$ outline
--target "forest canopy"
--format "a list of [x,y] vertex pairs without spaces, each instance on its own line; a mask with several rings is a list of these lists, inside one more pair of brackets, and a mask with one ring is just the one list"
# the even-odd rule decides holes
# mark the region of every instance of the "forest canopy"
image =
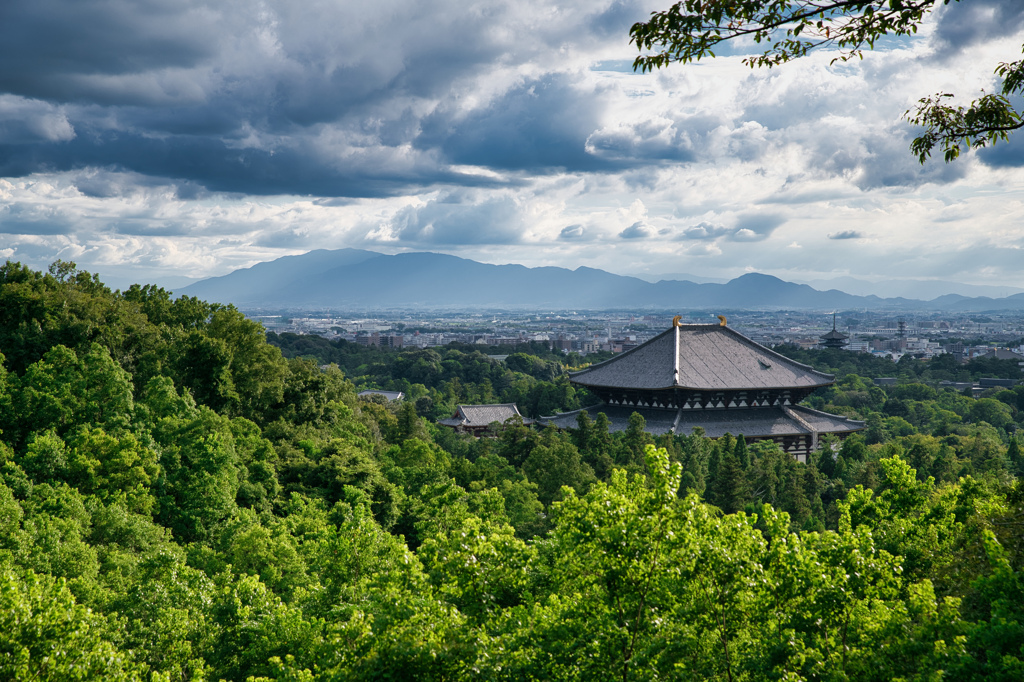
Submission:
[[[565,431],[499,424],[494,437],[477,439],[435,426],[435,418],[461,400],[537,400],[532,410],[565,409],[589,398],[567,383],[566,368],[583,360],[527,345],[500,364],[469,347],[385,351],[307,337],[271,336],[236,310],[143,285],[116,292],[68,262],[41,273],[10,262],[0,267],[0,673],[3,679],[224,680],[458,679],[679,680],[1016,680],[1024,674],[1024,495],[1019,480],[1024,464],[1016,434],[1024,418],[1024,387],[993,389],[977,398],[938,388],[939,376],[993,369],[899,363],[897,385],[880,389],[869,378],[880,367],[844,351],[800,356],[821,368],[843,371],[836,384],[810,397],[810,405],[868,421],[864,434],[825,443],[801,464],[771,443],[747,443],[740,433],[710,441],[699,432],[651,437],[636,414],[625,432],[610,433],[603,415]],[[358,398],[357,387],[400,389],[411,397],[401,402]]]

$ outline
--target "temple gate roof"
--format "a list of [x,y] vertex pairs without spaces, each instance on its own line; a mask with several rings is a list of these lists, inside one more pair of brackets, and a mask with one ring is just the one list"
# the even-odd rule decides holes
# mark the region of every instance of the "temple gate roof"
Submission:
[[455,413],[452,418],[438,420],[438,424],[453,427],[480,428],[486,427],[493,422],[503,423],[508,419],[516,417],[522,419],[524,424],[532,424],[533,420],[523,418],[515,403],[505,404],[477,405],[458,405]]

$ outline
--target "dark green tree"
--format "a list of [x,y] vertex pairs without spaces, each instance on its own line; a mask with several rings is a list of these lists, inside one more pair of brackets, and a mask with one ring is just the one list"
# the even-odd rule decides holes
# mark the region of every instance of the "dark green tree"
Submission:
[[531,482],[537,485],[537,496],[546,507],[560,497],[562,487],[566,486],[581,494],[585,492],[595,480],[594,474],[584,462],[575,446],[565,437],[552,431],[545,432],[543,441],[534,448],[523,464],[523,470]]
[[622,435],[621,450],[617,453],[616,464],[632,470],[641,471],[644,465],[644,454],[646,446],[652,442],[651,436],[646,432],[646,422],[643,416],[637,412],[633,412],[629,417],[627,427]]
[[1024,455],[1022,455],[1020,446],[1016,437],[1011,437],[1006,452],[1006,458],[1010,465],[1011,469],[1015,476],[1019,477],[1024,476]]
[[710,479],[715,493],[716,504],[726,513],[733,513],[743,510],[750,498],[750,492],[746,474],[736,454],[736,447],[728,448],[729,443],[723,443],[721,457],[717,475]]

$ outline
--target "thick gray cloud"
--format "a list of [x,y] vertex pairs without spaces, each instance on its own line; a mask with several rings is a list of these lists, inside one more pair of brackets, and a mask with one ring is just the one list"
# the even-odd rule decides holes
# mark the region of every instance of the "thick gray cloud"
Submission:
[[[1018,135],[1010,138],[1009,142],[1000,142],[977,152],[978,158],[985,164],[996,167],[1019,167],[1024,166],[1024,140]],[[1018,110],[1024,108],[1018,105]]]
[[680,240],[709,240],[732,235],[736,230],[722,226],[703,222],[701,223],[684,229],[679,237]]
[[1018,0],[964,0],[944,6],[940,11],[936,31],[936,46],[943,59],[952,56],[959,51],[985,41],[1014,35],[1024,29],[1024,4]]
[[623,239],[644,239],[653,236],[654,232],[650,227],[641,221],[638,221],[623,230],[619,233],[619,237]]
[[634,2],[570,3],[554,22],[529,4],[496,2],[474,9],[452,0],[363,4],[321,0],[302,3],[180,0],[43,0],[6,6],[0,26],[0,176],[17,177],[40,171],[103,167],[189,182],[217,191],[257,194],[310,194],[320,196],[384,196],[440,184],[487,184],[449,171],[448,163],[511,169],[599,169],[603,163],[584,149],[601,109],[596,93],[580,91],[564,74],[551,73],[521,82],[482,106],[465,110],[463,97],[475,79],[525,64],[570,42],[580,46],[597,43],[608,31],[626,33],[628,25],[645,14]]
[[739,216],[736,225],[736,230],[730,238],[736,241],[760,241],[768,238],[778,228],[785,223],[785,217],[772,213],[753,213]]
[[834,233],[830,233],[827,235],[828,239],[833,240],[862,239],[865,235],[862,232],[854,230],[846,230]]
[[118,88],[115,81],[170,69],[189,69],[214,56],[224,36],[219,32],[225,25],[222,17],[199,2],[150,0],[139,2],[126,2],[114,0],[36,0],[22,3],[5,3],[0,24],[0,90],[26,97],[61,102],[123,103],[144,102],[152,91],[140,88]]
[[[560,64],[557,54],[605,43],[628,44],[628,27],[662,4],[642,1],[568,2],[555,9],[545,3],[494,2],[472,9],[454,0],[402,1],[364,5],[327,0],[247,2],[243,0],[43,0],[11,4],[0,23],[0,176],[17,177],[43,171],[107,168],[170,180],[182,187],[181,197],[200,196],[203,191],[336,197],[383,197],[448,185],[492,186],[515,179],[464,175],[450,166],[472,166],[542,175],[566,171],[612,173],[632,168],[713,160],[723,154],[753,162],[773,153],[764,131],[790,135],[795,121],[818,121],[855,104],[856,93],[839,98],[831,88],[790,87],[781,97],[752,99],[741,113],[702,109],[607,126],[607,92]],[[913,184],[927,177],[906,164],[878,163],[878,149],[862,153],[833,146],[816,151],[818,166],[839,175],[860,168],[863,187]],[[1013,14],[1010,4],[976,0],[963,5],[990,7],[1003,19]],[[954,12],[943,14],[940,30],[953,31]],[[519,65],[531,65],[524,76],[513,76]],[[828,138],[813,134],[815,146]],[[720,131],[729,130],[724,149]]]
[[402,246],[481,244],[511,244],[519,241],[524,227],[524,221],[519,207],[512,198],[505,196],[496,196],[477,202],[465,192],[446,193],[423,206],[406,208],[400,211],[392,221],[392,229]]
[[61,142],[75,138],[75,131],[61,107],[38,101],[11,95],[0,95],[0,143],[11,144],[25,144]]
[[422,148],[438,147],[452,163],[518,170],[566,169],[588,171],[607,169],[608,165],[586,151],[587,139],[598,125],[602,104],[594,94],[579,91],[570,77],[562,74],[551,74],[541,79],[527,81],[511,89],[488,106],[464,116],[450,110],[440,109],[422,122],[423,131],[415,143]]
[[685,131],[663,121],[644,121],[634,126],[597,130],[586,139],[587,150],[592,156],[610,163],[618,163],[623,165],[648,164],[660,161],[675,162],[687,162],[695,159],[688,131],[697,132],[692,121],[688,121]]
[[704,222],[683,229],[677,234],[675,241],[681,241],[716,242],[720,240],[731,242],[749,242],[762,241],[770,237],[775,230],[785,223],[785,218],[779,214],[758,212],[743,214],[736,217],[731,227]]
[[574,225],[567,226],[560,231],[559,236],[560,239],[569,240],[582,240],[587,237],[587,233],[585,229],[582,225],[576,224]]
[[[886,42],[862,60],[836,66],[820,53],[773,70],[750,70],[731,57],[639,75],[630,72],[629,25],[672,3],[655,0],[509,0],[383,0],[372,4],[339,0],[36,0],[0,9],[0,255],[20,258],[73,257],[108,264],[129,262],[197,275],[313,248],[431,249],[499,260],[625,267],[624,253],[636,262],[696,260],[706,268],[784,267],[818,249],[817,263],[829,263],[828,248],[843,255],[832,260],[850,268],[874,249],[915,254],[936,238],[925,225],[970,220],[1006,240],[1019,233],[1019,143],[997,146],[953,164],[918,164],[907,148],[915,132],[899,118],[916,96],[958,87],[952,65],[991,74],[991,57],[1021,33],[1021,3],[965,0],[936,13],[935,25],[914,37]],[[973,191],[985,183],[994,198],[1015,194],[1011,201],[972,202]],[[862,234],[869,224],[871,239],[838,243],[826,235]],[[757,46],[737,45],[721,54],[743,53]],[[945,207],[947,196],[957,196],[956,212]]]

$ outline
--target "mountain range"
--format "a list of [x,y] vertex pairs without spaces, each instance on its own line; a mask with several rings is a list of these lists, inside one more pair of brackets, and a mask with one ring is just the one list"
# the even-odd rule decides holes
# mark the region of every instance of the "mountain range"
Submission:
[[438,253],[403,253],[392,255],[357,249],[318,250],[265,262],[218,277],[206,279],[176,290],[176,294],[235,305],[247,309],[310,309],[365,310],[398,309],[458,310],[491,308],[572,310],[631,309],[672,310],[701,309],[833,309],[966,311],[1024,310],[1024,292],[1000,298],[947,294],[928,300],[855,295],[835,289],[822,290],[759,273],[749,273],[725,283],[699,283],[683,280],[648,281],[592,268],[526,267],[518,264],[494,265]]

